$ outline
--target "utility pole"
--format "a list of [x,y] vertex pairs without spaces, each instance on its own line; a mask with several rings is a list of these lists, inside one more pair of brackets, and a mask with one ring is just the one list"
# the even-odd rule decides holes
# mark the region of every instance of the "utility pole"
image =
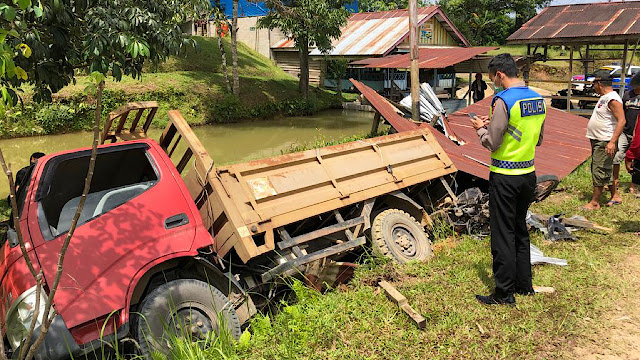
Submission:
[[410,70],[412,110],[412,119],[415,121],[420,121],[419,104],[419,68],[418,33],[417,0],[409,0],[409,29],[410,51],[411,66]]

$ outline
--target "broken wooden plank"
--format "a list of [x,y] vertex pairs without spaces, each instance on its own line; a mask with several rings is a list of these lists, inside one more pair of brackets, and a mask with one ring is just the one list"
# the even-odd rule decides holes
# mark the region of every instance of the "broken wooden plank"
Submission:
[[403,295],[389,283],[386,281],[380,281],[379,285],[385,292],[388,298],[394,302],[401,309],[415,322],[419,329],[424,329],[426,326],[426,319],[420,314],[413,309],[408,303],[408,301],[404,295]]
[[[566,226],[570,226],[582,228],[587,229],[598,230],[608,232],[613,232],[614,229],[598,225],[597,223],[586,220],[582,220],[569,218],[562,216],[561,215],[560,219],[562,223]],[[544,225],[547,225],[549,220],[551,216],[543,214],[533,214],[536,216],[542,221]]]

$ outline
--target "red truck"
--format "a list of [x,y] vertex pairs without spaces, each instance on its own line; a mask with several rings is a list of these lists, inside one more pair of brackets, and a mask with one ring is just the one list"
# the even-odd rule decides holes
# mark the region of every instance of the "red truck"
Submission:
[[[424,260],[431,255],[430,243],[423,227],[431,225],[425,198],[438,194],[438,199],[453,195],[447,185],[456,169],[427,129],[220,168],[216,168],[189,127],[177,112],[170,113],[171,121],[158,142],[146,138],[146,132],[157,109],[156,102],[130,104],[110,115],[103,134],[90,191],[67,253],[61,282],[53,303],[57,315],[36,355],[37,359],[60,359],[84,354],[100,347],[104,341],[114,341],[128,335],[137,338],[142,355],[148,356],[152,350],[167,351],[162,337],[169,328],[186,325],[192,337],[200,339],[224,323],[234,337],[239,337],[242,325],[257,311],[252,294],[268,293],[277,277],[311,273],[319,266],[363,245],[368,232],[375,250],[401,261]],[[39,305],[43,307],[55,276],[59,251],[77,208],[88,168],[90,149],[80,149],[44,156],[33,167],[18,194],[19,225],[33,264],[44,273],[45,288]],[[0,317],[5,320],[6,348],[14,354],[31,340],[26,338],[36,302],[35,283],[18,248],[14,229],[8,229],[8,238],[0,248]],[[149,112],[139,131],[143,111]],[[193,170],[182,177],[182,171]]]

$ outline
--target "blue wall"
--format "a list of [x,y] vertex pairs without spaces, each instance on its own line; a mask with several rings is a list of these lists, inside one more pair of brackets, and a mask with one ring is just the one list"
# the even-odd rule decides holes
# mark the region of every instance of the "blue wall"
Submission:
[[[263,16],[268,13],[268,7],[262,2],[251,2],[247,0],[238,0],[238,17],[244,17]],[[233,0],[220,0],[221,7],[223,8],[225,13],[227,17],[232,18]],[[356,0],[350,4],[345,7],[353,13],[358,12],[358,1]],[[213,7],[214,1],[210,1]]]

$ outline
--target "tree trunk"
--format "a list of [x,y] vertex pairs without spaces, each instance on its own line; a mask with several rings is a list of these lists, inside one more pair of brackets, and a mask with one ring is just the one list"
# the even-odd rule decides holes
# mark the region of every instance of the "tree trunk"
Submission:
[[308,98],[309,82],[309,60],[308,41],[306,38],[300,40],[298,45],[299,51],[300,66],[299,83],[299,92],[303,95],[305,99]]
[[84,207],[90,188],[94,172],[97,155],[97,148],[99,144],[100,136],[100,129],[102,105],[102,95],[105,83],[102,80],[97,86],[96,102],[93,141],[90,160],[82,194],[68,232],[63,242],[58,258],[56,273],[53,283],[50,288],[48,299],[45,305],[42,324],[40,328],[40,334],[31,346],[25,359],[30,359],[34,357],[36,351],[42,343],[57,312],[52,306],[62,275],[65,256],[74,233],[80,216]]
[[233,0],[233,13],[231,33],[232,58],[233,74],[233,93],[237,96],[239,96],[240,92],[239,78],[238,73],[238,54],[237,45],[238,15],[238,0]]
[[222,40],[222,25],[225,20],[220,5],[220,0],[216,0],[215,3],[214,16],[217,36],[217,39],[221,57],[221,69],[227,90],[228,92],[232,92],[231,84],[228,75],[227,61],[226,54]]

